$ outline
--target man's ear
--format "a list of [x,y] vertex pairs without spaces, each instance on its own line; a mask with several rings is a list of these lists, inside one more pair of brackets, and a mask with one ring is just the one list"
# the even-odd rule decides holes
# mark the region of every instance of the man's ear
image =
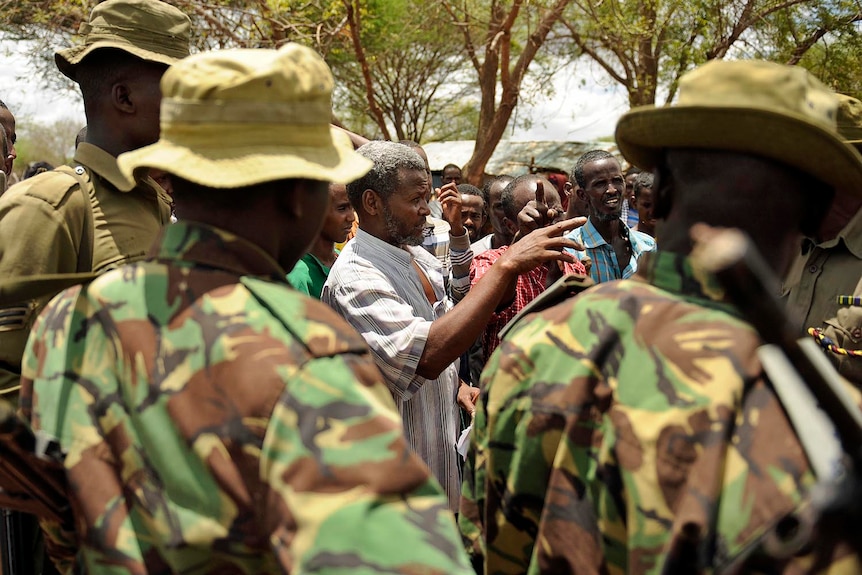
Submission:
[[128,114],[134,114],[135,110],[135,104],[132,97],[131,90],[128,84],[124,82],[117,82],[111,86],[111,103],[113,107],[122,112]]
[[383,207],[382,209],[383,203],[382,199],[378,193],[371,189],[367,189],[362,192],[360,199],[360,204],[364,211],[370,215],[378,215],[382,213]]
[[633,193],[631,196],[631,207],[636,211],[638,210],[637,203],[637,195]]
[[506,229],[513,235],[519,231],[519,227],[517,223],[513,221],[506,216],[504,216],[502,222]]
[[588,203],[588,197],[585,190],[579,187],[575,188],[575,194],[580,201]]
[[274,194],[279,210],[291,219],[298,220],[303,217],[305,204],[304,206],[303,195],[307,193],[303,180],[294,180],[293,185],[285,185],[279,189],[279,193]]

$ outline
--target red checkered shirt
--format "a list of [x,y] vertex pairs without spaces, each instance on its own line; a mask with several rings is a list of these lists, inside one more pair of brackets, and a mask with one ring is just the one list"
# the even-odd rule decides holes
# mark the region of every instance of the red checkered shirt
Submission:
[[[493,314],[489,320],[482,338],[484,357],[486,363],[494,349],[500,344],[499,331],[525,306],[544,291],[548,268],[548,264],[543,264],[526,273],[519,276],[516,287],[514,300],[510,306]],[[474,256],[471,264],[470,273],[471,286],[475,285],[510,246],[505,246],[495,249],[491,249]],[[569,274],[586,275],[585,267],[578,260],[572,263],[564,262],[564,273]]]

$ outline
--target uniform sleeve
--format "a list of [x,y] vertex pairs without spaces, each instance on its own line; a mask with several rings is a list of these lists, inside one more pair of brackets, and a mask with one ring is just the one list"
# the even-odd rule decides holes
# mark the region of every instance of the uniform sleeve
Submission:
[[113,342],[96,318],[95,310],[81,293],[81,287],[77,286],[57,296],[43,311],[29,339],[23,362],[21,403],[23,415],[29,415],[33,429],[57,440],[65,454],[65,465],[72,506],[80,533],[43,521],[49,555],[63,572],[71,569],[76,557],[84,557],[88,569],[109,564],[131,566],[143,565],[142,554],[132,526],[125,500],[123,486],[108,442],[102,424],[118,420],[116,401],[105,402],[106,390],[117,390],[117,362]]
[[363,268],[362,279],[346,283],[327,283],[320,299],[330,306],[360,333],[370,348],[393,393],[404,399],[409,399],[427,380],[416,375],[416,369],[423,353],[432,322],[415,315],[413,307],[398,294],[390,283],[382,277],[376,277]]
[[[601,384],[588,366],[566,354],[547,334],[550,326],[540,315],[525,320],[506,338],[492,355],[482,377],[482,401],[478,404],[473,434],[473,460],[465,471],[464,496],[459,521],[462,533],[474,553],[485,553],[486,574],[534,573],[539,566],[545,572],[592,572],[601,562],[604,550],[593,532],[592,496],[603,496],[587,490],[595,473],[596,451],[601,444],[599,425],[590,406],[593,387]],[[580,376],[584,385],[569,387],[571,381]]]
[[[0,277],[4,278],[56,273],[71,273],[76,271],[78,258],[77,252],[83,224],[83,216],[72,208],[82,194],[74,194],[62,205],[56,206],[39,196],[30,194],[27,190],[41,182],[51,185],[69,185],[67,177],[60,175],[61,182],[51,182],[58,174],[48,173],[38,176],[36,184],[25,182],[12,187],[0,199]],[[17,386],[18,372],[25,343],[36,314],[47,301],[42,300],[7,306],[0,306],[0,389],[13,389]]]
[[273,413],[261,453],[261,473],[269,494],[265,523],[271,531],[270,541],[284,573],[321,573],[346,572],[379,573],[471,573],[443,492],[419,458],[409,450],[390,395],[368,355],[345,354],[311,361],[292,376]]

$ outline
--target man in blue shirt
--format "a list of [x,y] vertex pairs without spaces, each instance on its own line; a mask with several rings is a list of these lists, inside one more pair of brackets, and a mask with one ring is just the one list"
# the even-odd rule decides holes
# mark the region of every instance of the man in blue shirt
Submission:
[[581,259],[590,258],[592,265],[589,269],[590,277],[597,283],[630,277],[637,269],[637,260],[642,253],[655,250],[655,240],[646,234],[630,229],[620,217],[626,190],[625,181],[619,161],[605,150],[591,150],[579,158],[572,173],[576,196],[587,205],[588,219],[585,225],[574,230],[567,237],[583,245],[586,251],[573,252]]

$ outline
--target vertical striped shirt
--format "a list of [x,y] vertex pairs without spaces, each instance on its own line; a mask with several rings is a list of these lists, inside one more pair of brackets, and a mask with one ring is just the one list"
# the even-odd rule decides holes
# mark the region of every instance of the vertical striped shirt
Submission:
[[[320,298],[346,319],[365,338],[394,398],[402,418],[406,437],[413,450],[426,462],[447,493],[452,511],[457,511],[460,493],[459,470],[455,445],[459,428],[459,416],[456,398],[458,387],[458,360],[449,366],[433,381],[415,374],[427,340],[432,322],[451,309],[453,304],[445,292],[440,262],[421,247],[397,248],[367,233],[360,228],[355,237],[344,249],[332,268]],[[432,286],[437,300],[433,305],[429,302],[413,262],[421,268]]]

